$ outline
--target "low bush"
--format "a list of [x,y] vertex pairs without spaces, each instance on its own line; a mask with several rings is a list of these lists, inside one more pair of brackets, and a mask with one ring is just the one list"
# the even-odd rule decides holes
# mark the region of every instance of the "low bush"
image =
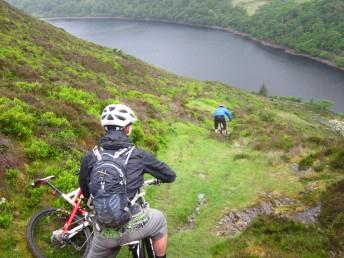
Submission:
[[56,156],[59,152],[59,149],[55,147],[48,144],[48,143],[41,139],[32,138],[29,142],[27,142],[25,147],[24,149],[25,153],[29,158],[33,160],[40,159],[44,159],[50,157]]
[[334,101],[330,100],[323,99],[323,100],[316,101],[312,101],[309,103],[312,107],[321,111],[326,111],[330,109],[335,103]]
[[302,159],[299,163],[299,169],[302,170],[306,170],[312,166],[315,161],[315,157],[316,158],[314,154],[312,154]]
[[68,86],[61,86],[58,91],[51,92],[52,95],[63,101],[67,104],[72,104],[72,106],[80,110],[82,109],[86,109],[88,114],[98,115],[100,114],[101,106],[96,95],[85,91],[80,89],[76,89],[72,87]]
[[242,153],[240,154],[236,154],[233,158],[233,160],[248,159],[251,157],[247,154]]
[[40,124],[43,125],[51,127],[59,127],[57,128],[64,126],[69,126],[69,123],[67,119],[65,118],[63,118],[57,117],[55,113],[51,112],[46,112],[41,115]]
[[342,180],[328,188],[328,189],[323,195],[321,199],[321,203],[322,209],[319,218],[320,223],[327,233],[329,237],[331,246],[335,250],[339,250],[344,253],[344,241],[343,243],[344,235],[344,180]]
[[13,209],[13,205],[9,202],[3,197],[2,197],[0,201],[0,228],[7,228],[10,226],[13,219],[12,211]]
[[222,243],[217,245],[212,248],[213,257],[219,257],[223,258],[228,257],[282,257],[288,258],[301,257],[328,257],[329,253],[328,242],[326,238],[319,230],[314,227],[305,225],[289,220],[271,216],[264,216],[255,220],[240,236],[227,240]]
[[336,169],[343,170],[344,172],[344,151],[343,149],[338,152],[334,153],[331,157],[329,162],[331,167],[331,168]]
[[44,188],[33,188],[30,186],[29,185],[26,189],[26,193],[25,194],[26,200],[25,205],[26,203],[26,208],[31,208],[36,207],[40,202],[41,204],[41,200],[44,194]]
[[0,212],[0,228],[4,228],[4,229],[9,227],[12,221],[13,217],[10,213],[6,212]]
[[344,212],[343,212],[338,215],[335,218],[328,228],[327,233],[329,237],[330,241],[334,247],[335,250],[340,250],[340,252],[344,252]]
[[5,173],[5,179],[6,183],[7,183],[11,186],[15,186],[17,183],[17,179],[19,175],[19,170],[17,169],[8,169]]
[[273,122],[275,119],[275,115],[273,113],[264,111],[264,112],[259,113],[259,116],[262,121],[269,123]]
[[139,146],[143,144],[144,142],[144,131],[142,125],[138,122],[134,127],[131,134],[130,138],[131,140],[134,144]]
[[21,81],[20,82],[16,82],[15,85],[19,90],[19,91],[27,93],[30,92],[38,92],[41,88],[41,84],[37,82],[33,82]]
[[0,97],[0,130],[5,134],[12,135],[21,138],[25,138],[31,135],[36,124],[37,120],[34,113],[30,112],[30,108],[27,104],[22,101],[18,99],[11,100],[4,97]]

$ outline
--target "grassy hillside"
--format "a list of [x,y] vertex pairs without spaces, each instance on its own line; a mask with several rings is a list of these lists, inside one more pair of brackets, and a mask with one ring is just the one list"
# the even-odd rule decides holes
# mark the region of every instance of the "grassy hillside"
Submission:
[[294,0],[290,1],[282,0],[231,0],[211,1],[205,0],[199,1],[191,0],[187,1],[181,0],[130,0],[75,1],[67,0],[60,1],[48,0],[8,0],[9,2],[34,15],[41,16],[115,16],[122,15],[132,17],[146,17],[200,24],[205,25],[216,25],[222,27],[230,27],[260,39],[268,41],[286,48],[291,48],[297,52],[307,54],[311,56],[329,60],[338,66],[344,67],[344,20],[342,16],[344,9],[344,4],[342,0]]
[[[177,171],[177,179],[175,183],[150,189],[148,196],[152,206],[160,209],[168,216],[170,236],[169,257],[328,257],[331,252],[339,253],[343,248],[341,240],[343,232],[343,208],[337,204],[343,202],[342,187],[344,168],[344,140],[342,135],[331,128],[330,119],[343,120],[342,116],[327,111],[321,103],[305,104],[286,98],[268,98],[245,92],[230,86],[217,83],[189,80],[173,75],[144,63],[115,49],[104,48],[78,39],[41,21],[27,16],[0,0],[0,206],[0,257],[31,257],[25,242],[25,227],[30,216],[43,207],[61,206],[60,202],[52,197],[47,189],[31,189],[30,184],[34,178],[53,174],[57,176],[55,183],[66,192],[78,187],[74,173],[84,152],[95,144],[102,133],[98,116],[104,106],[110,103],[125,102],[136,111],[140,121],[133,132],[132,139],[137,145],[155,153]],[[286,198],[294,201],[276,208],[271,216],[262,216],[241,233],[234,236],[219,233],[226,224],[219,224],[228,213],[241,211],[259,204],[267,195],[275,199]],[[211,132],[212,124],[211,113],[218,103],[225,103],[234,113],[235,118],[231,125],[231,134],[229,138],[220,137]],[[281,216],[305,210],[319,202],[324,203],[319,223],[308,226]]]

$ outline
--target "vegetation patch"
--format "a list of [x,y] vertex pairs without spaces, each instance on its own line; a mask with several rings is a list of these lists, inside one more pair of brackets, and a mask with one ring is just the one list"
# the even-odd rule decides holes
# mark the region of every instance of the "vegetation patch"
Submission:
[[241,235],[236,238],[227,240],[211,248],[213,257],[286,257],[290,258],[295,257],[328,257],[329,253],[329,245],[327,239],[316,227],[304,225],[300,223],[272,216],[264,216],[259,218]]
[[330,240],[331,248],[338,254],[344,254],[344,241],[343,243],[344,232],[344,180],[340,181],[329,188],[327,192],[323,195],[322,200],[322,209],[319,220],[323,227],[325,228]]
[[[224,84],[183,79],[153,67],[121,52],[108,49],[77,39],[61,30],[19,12],[0,0],[0,78],[0,215],[0,252],[3,257],[25,257],[29,256],[24,234],[28,218],[43,207],[64,207],[68,204],[47,194],[50,190],[46,187],[35,189],[29,186],[34,178],[55,175],[55,184],[65,192],[73,191],[78,185],[76,173],[85,152],[92,148],[104,133],[99,123],[99,114],[104,106],[111,103],[126,103],[135,111],[139,119],[131,135],[132,141],[140,147],[153,152],[177,172],[177,178],[174,183],[150,188],[146,194],[151,206],[162,210],[166,215],[170,232],[169,253],[172,257],[224,257],[233,255],[245,257],[264,255],[275,257],[292,257],[301,254],[305,257],[325,257],[328,253],[327,239],[331,239],[330,246],[334,248],[336,241],[340,243],[342,218],[332,206],[326,209],[337,216],[325,219],[322,223],[327,235],[334,236],[324,239],[315,226],[309,227],[283,220],[270,217],[250,226],[248,230],[232,239],[220,236],[207,237],[217,223],[229,211],[242,210],[255,204],[262,193],[271,192],[295,198],[304,198],[313,205],[319,200],[319,195],[326,187],[342,178],[343,136],[330,130],[324,121],[343,120],[339,115],[296,100],[270,98],[248,93]],[[234,114],[234,120],[229,124],[231,133],[229,138],[209,133],[213,127],[211,111],[220,103],[227,104]],[[244,11],[226,4],[219,7],[220,2],[208,1],[205,6],[212,4],[212,16],[220,9],[224,16],[216,18],[224,26],[245,19]],[[202,19],[208,15],[196,7],[201,2],[189,1],[191,8],[186,7],[176,0],[174,6],[183,8],[177,15],[210,24]],[[301,177],[291,172],[290,167],[312,154],[315,161],[307,163],[315,170],[319,166],[319,173],[311,172]],[[168,3],[160,0],[155,9],[149,8],[149,13],[159,10],[158,5]],[[230,243],[235,249],[228,250],[223,243]],[[277,211],[285,214],[287,209],[283,207]],[[58,2],[59,7],[63,8],[63,2]],[[233,11],[233,16],[229,18],[228,14]],[[294,209],[304,208],[302,204]]]

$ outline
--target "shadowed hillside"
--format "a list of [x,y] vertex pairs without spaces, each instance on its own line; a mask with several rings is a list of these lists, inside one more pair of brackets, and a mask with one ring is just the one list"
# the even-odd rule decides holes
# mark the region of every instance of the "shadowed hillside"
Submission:
[[[339,202],[343,199],[341,181],[344,172],[343,155],[344,140],[342,133],[330,120],[344,120],[341,115],[327,111],[326,103],[301,103],[297,98],[265,97],[245,92],[233,87],[213,82],[203,82],[181,78],[144,63],[118,50],[105,48],[78,39],[50,25],[22,13],[0,0],[0,212],[0,257],[30,257],[25,238],[25,228],[28,220],[39,208],[52,206],[63,207],[60,201],[53,199],[46,188],[32,189],[30,184],[34,178],[56,174],[55,184],[64,191],[71,191],[77,187],[77,180],[74,174],[85,151],[94,146],[102,132],[99,123],[99,114],[104,106],[110,103],[124,102],[135,110],[140,120],[132,134],[132,141],[141,147],[153,152],[177,170],[177,180],[174,184],[149,189],[148,198],[152,206],[161,209],[166,215],[169,223],[170,241],[169,256],[174,257],[294,257],[328,257],[331,252],[339,254],[342,249],[341,238],[343,230],[343,209],[328,200],[334,195]],[[276,204],[268,216],[262,212],[252,224],[248,223],[239,230],[243,234],[233,235],[226,229],[232,225],[223,219],[233,214],[237,215],[268,200],[275,205],[279,199],[291,201]],[[218,103],[224,103],[234,112],[234,119],[230,124],[231,137],[223,138],[213,133],[211,113]],[[299,212],[305,212],[320,202],[324,208],[320,214],[320,224],[305,225],[294,219]],[[281,241],[286,231],[291,235],[285,241]],[[309,241],[311,235],[315,241]]]

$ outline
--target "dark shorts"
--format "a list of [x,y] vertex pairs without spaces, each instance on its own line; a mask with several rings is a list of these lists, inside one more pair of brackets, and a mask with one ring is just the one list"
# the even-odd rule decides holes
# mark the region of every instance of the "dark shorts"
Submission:
[[219,129],[219,125],[222,124],[222,129],[226,130],[226,121],[225,116],[221,115],[222,116],[215,116],[214,119],[214,126],[215,130],[218,129]]
[[112,258],[116,256],[119,250],[121,245],[134,241],[140,240],[147,237],[151,237],[153,239],[159,239],[167,234],[167,225],[166,220],[163,214],[159,211],[154,209],[148,208],[146,211],[148,218],[147,223],[140,227],[139,227],[134,230],[128,230],[123,233],[116,232],[112,235],[107,232],[98,232],[95,230],[94,236],[91,245],[91,249],[86,258]]

